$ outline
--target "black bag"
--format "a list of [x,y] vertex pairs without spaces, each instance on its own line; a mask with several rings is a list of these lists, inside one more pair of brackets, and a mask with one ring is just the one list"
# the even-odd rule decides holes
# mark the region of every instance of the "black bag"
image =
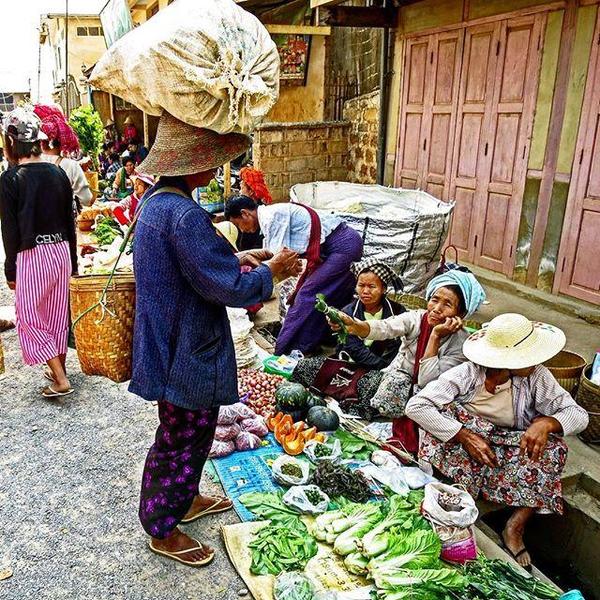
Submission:
[[[447,272],[451,270],[456,270],[469,273],[472,271],[465,266],[459,264],[458,259],[458,252],[457,248],[453,245],[448,245],[444,250],[441,255],[439,266],[435,272],[436,276]],[[451,262],[447,261],[446,254],[449,249],[453,249],[455,253],[455,261]]]

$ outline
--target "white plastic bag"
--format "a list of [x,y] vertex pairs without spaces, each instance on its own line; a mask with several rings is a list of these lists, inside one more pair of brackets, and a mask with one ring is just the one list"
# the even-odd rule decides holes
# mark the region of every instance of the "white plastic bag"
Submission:
[[[293,457],[285,455],[282,455],[273,462],[271,467],[273,476],[276,481],[282,485],[293,486],[303,485],[307,483],[310,475],[310,468],[307,462],[299,460]],[[286,464],[293,464],[298,466],[302,472],[302,476],[298,478],[291,475],[288,475],[282,472],[282,467]]]
[[[327,510],[330,500],[328,496],[315,485],[309,485],[305,486],[293,486],[286,492],[282,498],[284,504],[293,508],[304,514],[320,514]],[[309,490],[318,492],[323,499],[316,504],[313,504],[306,495]]]
[[394,466],[378,466],[371,464],[359,469],[365,476],[378,481],[386,486],[399,495],[404,496],[408,495],[410,489],[403,475],[402,469]]
[[93,70],[90,81],[95,87],[120,97],[151,115],[160,116],[165,110],[180,120],[196,127],[204,127],[220,133],[235,131],[250,132],[272,108],[279,95],[279,55],[274,42],[260,21],[231,0],[177,0],[116,42],[100,59]]
[[[437,482],[426,484],[424,492],[424,498],[422,506],[422,511],[424,515],[436,524],[466,528],[472,525],[478,519],[478,511],[473,498],[468,492],[453,486]],[[443,508],[439,503],[439,497],[441,493],[445,493],[450,494],[459,498],[459,510],[455,511],[450,511]]]
[[[307,442],[304,448],[304,452],[313,463],[317,463],[323,460],[327,460],[336,461],[340,458],[342,453],[340,439],[336,439],[331,443],[323,443],[313,440]],[[319,446],[326,446],[331,449],[331,453],[329,455],[321,456],[316,456],[315,451]]]

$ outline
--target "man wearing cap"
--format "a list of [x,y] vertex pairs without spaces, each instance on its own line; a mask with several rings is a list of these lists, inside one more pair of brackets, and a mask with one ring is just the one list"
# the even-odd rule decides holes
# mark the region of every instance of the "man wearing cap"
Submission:
[[[285,249],[247,274],[240,272],[240,261],[224,238],[216,232],[209,215],[192,200],[191,190],[208,184],[218,167],[242,154],[251,144],[250,138],[241,134],[222,135],[186,124],[164,112],[159,122],[156,140],[140,171],[160,175],[160,181],[146,193],[140,207],[134,245],[134,266],[136,277],[136,312],[131,391],[149,401],[157,402],[160,422],[154,443],[148,454],[143,475],[139,514],[144,529],[151,536],[150,549],[154,552],[190,566],[200,566],[212,562],[214,551],[181,531],[177,525],[191,522],[206,515],[229,510],[233,505],[228,499],[201,496],[198,489],[203,467],[211,447],[220,405],[235,403],[238,399],[235,353],[225,306],[242,307],[266,300],[271,296],[274,277],[285,278],[299,273],[300,263],[295,253]],[[270,258],[270,254],[259,250],[253,261]]]
[[588,415],[560,385],[543,363],[553,357],[564,347],[566,340],[563,331],[551,325],[532,321],[521,315],[509,313],[497,316],[486,326],[464,341],[463,352],[468,361],[447,371],[413,397],[406,406],[406,415],[416,422],[426,433],[421,439],[419,457],[432,465],[457,484],[465,486],[475,498],[480,493],[485,500],[515,508],[501,536],[506,548],[523,568],[531,569],[531,560],[523,541],[524,528],[534,512],[563,514],[561,475],[567,456],[567,446],[562,437],[579,433],[587,427]]

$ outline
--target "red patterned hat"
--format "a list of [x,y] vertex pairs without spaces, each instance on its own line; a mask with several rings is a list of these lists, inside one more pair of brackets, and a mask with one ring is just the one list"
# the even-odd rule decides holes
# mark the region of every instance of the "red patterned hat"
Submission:
[[251,144],[251,138],[240,133],[219,134],[209,129],[194,127],[179,120],[165,111],[160,118],[158,126],[156,139],[147,157],[139,166],[139,171],[164,176],[180,176],[196,174],[216,168],[236,158],[245,152]]

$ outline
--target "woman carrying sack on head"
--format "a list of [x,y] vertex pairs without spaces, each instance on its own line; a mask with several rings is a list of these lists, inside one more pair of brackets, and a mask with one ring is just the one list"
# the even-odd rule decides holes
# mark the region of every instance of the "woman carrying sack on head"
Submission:
[[29,366],[47,363],[46,378],[52,382],[40,392],[47,398],[56,398],[74,393],[65,370],[69,325],[69,277],[77,272],[77,253],[72,189],[68,178],[63,170],[41,159],[40,141],[47,138],[41,130],[41,121],[30,108],[18,107],[3,118],[2,125],[5,149],[12,166],[0,177],[0,215],[3,241],[6,254],[5,271],[9,287],[15,291],[16,324],[24,362]]
[[563,514],[561,475],[567,456],[567,446],[562,437],[579,433],[587,427],[588,415],[558,383],[543,363],[558,353],[565,345],[565,335],[560,329],[544,323],[534,322],[519,314],[505,314],[497,317],[465,341],[462,351],[469,361],[449,370],[414,396],[407,404],[406,414],[426,432],[421,439],[419,457],[436,468],[455,483],[465,486],[475,499],[480,492],[484,499],[515,508],[502,534],[503,542],[516,561],[525,568],[531,568],[531,559],[523,542],[524,527],[535,512]]
[[305,205],[289,203],[256,206],[253,200],[245,196],[238,196],[229,200],[225,207],[225,216],[242,232],[254,232],[261,231],[264,236],[264,248],[273,252],[287,247],[307,259],[307,265],[294,292],[288,300],[289,308],[276,342],[275,355],[289,354],[296,349],[306,354],[316,349],[326,334],[328,329],[325,316],[315,310],[316,294],[324,294],[328,303],[340,309],[351,299],[354,286],[354,278],[350,270],[351,264],[361,259],[363,246],[360,234],[348,226],[340,217],[326,213],[320,213]]

